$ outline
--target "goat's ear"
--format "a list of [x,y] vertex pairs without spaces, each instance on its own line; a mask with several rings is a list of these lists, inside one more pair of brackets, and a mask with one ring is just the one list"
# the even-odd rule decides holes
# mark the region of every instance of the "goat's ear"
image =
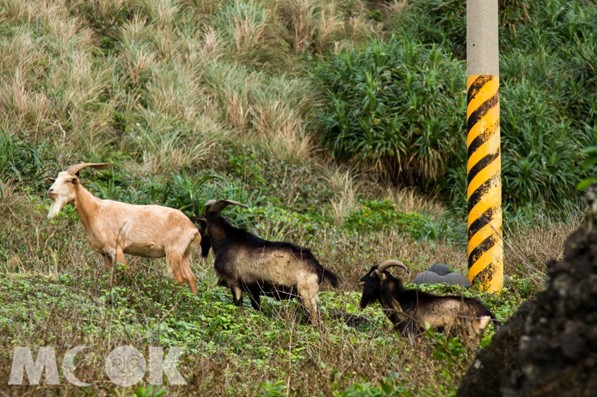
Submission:
[[70,181],[73,185],[77,185],[79,182],[78,172]]

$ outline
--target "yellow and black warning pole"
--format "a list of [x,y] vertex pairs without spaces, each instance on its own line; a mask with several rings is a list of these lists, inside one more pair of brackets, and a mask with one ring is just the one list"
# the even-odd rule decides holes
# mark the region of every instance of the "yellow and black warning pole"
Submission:
[[467,191],[468,207],[468,279],[478,288],[491,292],[500,292],[503,286],[503,249],[502,226],[501,184],[500,126],[499,119],[499,56],[498,33],[498,0],[467,0],[467,138],[468,160],[467,165],[468,187]]

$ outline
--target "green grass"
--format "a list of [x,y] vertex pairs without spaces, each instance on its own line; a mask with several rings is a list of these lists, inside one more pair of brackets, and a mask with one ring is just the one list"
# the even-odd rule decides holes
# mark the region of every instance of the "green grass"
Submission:
[[[149,346],[182,347],[185,353],[178,367],[190,386],[165,386],[169,394],[257,395],[279,391],[293,395],[342,395],[395,393],[442,396],[453,392],[478,346],[466,350],[458,340],[430,332],[415,348],[393,330],[378,306],[360,310],[357,280],[374,264],[391,257],[401,258],[411,269],[411,276],[435,262],[443,262],[465,272],[466,261],[463,230],[438,227],[439,235],[423,234],[429,222],[447,225],[455,219],[400,212],[389,200],[360,202],[341,227],[334,222],[331,202],[311,207],[308,200],[290,208],[272,196],[256,197],[234,196],[228,185],[247,186],[233,177],[197,180],[187,188],[204,198],[209,192],[228,191],[228,196],[251,204],[250,208],[226,211],[235,224],[246,225],[262,237],[291,240],[310,247],[324,265],[339,273],[343,281],[338,291],[325,287],[319,298],[324,329],[318,330],[309,325],[297,301],[278,302],[265,298],[263,312],[255,312],[246,300],[243,308],[234,307],[228,290],[216,286],[212,255],[204,262],[194,252],[193,269],[198,278],[199,295],[193,296],[186,286],[177,285],[168,275],[166,261],[132,258],[127,269],[104,270],[99,256],[90,250],[74,210],[68,205],[54,221],[45,220],[49,202],[37,194],[14,191],[12,184],[4,185],[2,205],[10,215],[2,228],[10,231],[0,247],[0,329],[3,335],[0,377],[10,372],[10,353],[15,346],[55,346],[59,356],[76,345],[91,345],[96,354],[81,360],[76,374],[92,384],[85,393],[96,394],[121,392],[128,396],[134,389],[119,390],[102,371],[104,357],[116,346],[131,345],[146,353]],[[544,258],[560,256],[561,241],[572,225],[544,222],[541,229],[533,230],[524,225],[511,233],[507,254],[506,272],[513,281],[500,296],[453,288],[433,287],[434,292],[481,297],[503,322],[515,311],[521,301],[541,289]],[[111,194],[139,203],[150,200],[152,188],[159,193],[164,188],[149,180],[130,181],[107,170],[97,173],[89,188],[98,195]],[[337,318],[335,312],[362,316],[365,322],[354,327]],[[82,391],[66,384],[60,390],[77,394]],[[45,389],[11,388],[13,393]],[[360,213],[376,209],[374,218]],[[181,181],[174,191],[183,192]],[[192,202],[183,195],[180,200]]]
[[[215,394],[254,395],[266,390],[268,382],[281,381],[285,386],[284,390],[293,394],[307,393],[316,395],[343,394],[362,387],[382,388],[388,377],[392,378],[392,388],[416,395],[422,392],[438,395],[453,389],[461,371],[472,358],[472,351],[467,351],[457,340],[445,339],[442,335],[431,333],[414,349],[402,338],[392,332],[389,323],[378,308],[369,308],[362,313],[358,308],[359,294],[354,292],[324,292],[319,296],[325,330],[319,331],[308,324],[296,301],[278,302],[266,298],[262,313],[253,310],[246,301],[244,308],[233,306],[228,291],[215,285],[215,277],[208,271],[200,280],[198,295],[194,296],[184,287],[177,285],[154,269],[135,268],[128,271],[105,272],[101,269],[85,269],[78,275],[60,273],[52,276],[28,274],[12,274],[0,280],[0,331],[10,339],[3,339],[0,373],[7,373],[10,352],[14,346],[54,346],[59,353],[79,344],[91,345],[98,356],[83,359],[76,374],[82,379],[93,379],[87,391],[93,394],[113,388],[101,371],[102,354],[117,346],[131,344],[143,352],[146,346],[181,347],[185,351],[178,368],[197,394],[211,390]],[[525,296],[516,293],[517,285],[499,300],[486,295],[482,297],[503,321]],[[329,316],[335,311],[365,316],[366,322],[355,327]],[[408,373],[416,370],[418,360],[429,360],[426,370],[412,378]],[[174,386],[169,389],[172,394],[187,394],[182,387]],[[225,371],[216,369],[223,364],[232,369]],[[435,369],[445,371],[443,375],[434,374]],[[460,289],[451,288],[449,292],[462,293]],[[309,376],[317,376],[318,381],[309,380]]]

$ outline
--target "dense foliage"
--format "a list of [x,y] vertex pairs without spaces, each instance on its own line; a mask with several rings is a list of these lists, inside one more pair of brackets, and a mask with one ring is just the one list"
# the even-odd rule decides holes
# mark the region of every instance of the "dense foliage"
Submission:
[[462,137],[460,132],[465,124],[460,112],[465,106],[465,99],[462,93],[463,63],[453,58],[438,45],[425,46],[417,41],[398,36],[386,42],[371,42],[361,49],[342,52],[315,71],[316,80],[326,91],[325,105],[320,120],[324,140],[336,157],[342,159],[354,159],[367,165],[374,164],[380,173],[395,181],[412,185],[433,183],[446,174],[451,158],[450,154],[461,149]]
[[[396,16],[387,40],[369,42],[359,47],[330,56],[313,75],[324,97],[319,120],[323,140],[337,158],[355,160],[377,166],[379,173],[397,182],[438,188],[446,193],[446,199],[457,205],[464,204],[466,149],[464,143],[465,127],[463,122],[465,115],[463,87],[466,21],[464,0],[440,1],[430,0],[408,7],[403,14]],[[582,0],[567,2],[551,0],[541,4],[519,1],[503,1],[500,12],[501,54],[501,115],[503,182],[504,202],[513,206],[542,202],[558,207],[564,202],[576,200],[575,186],[585,175],[580,168],[583,157],[581,150],[594,141],[597,115],[597,82],[596,78],[597,52],[594,31],[597,20],[597,6]]]

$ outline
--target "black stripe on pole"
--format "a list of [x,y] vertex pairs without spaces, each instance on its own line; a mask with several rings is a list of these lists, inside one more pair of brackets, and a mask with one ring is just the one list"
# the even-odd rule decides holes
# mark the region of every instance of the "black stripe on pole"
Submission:
[[495,245],[497,241],[496,235],[490,235],[484,240],[470,253],[469,258],[469,263],[473,263],[477,261],[481,255],[487,251]]
[[499,157],[499,151],[497,152],[488,154],[481,159],[473,166],[469,172],[467,177],[469,185],[471,182],[478,173],[498,157]]
[[481,104],[470,116],[467,121],[467,129],[470,131],[474,126],[488,111],[496,106],[499,102],[499,97],[497,93],[486,101]]
[[468,238],[469,240],[481,229],[488,224],[489,224],[493,216],[494,208],[488,208],[484,213],[471,224],[468,230]]
[[471,85],[468,90],[467,93],[467,103],[470,103],[471,101],[487,82],[493,79],[493,75],[479,75]]
[[470,212],[480,201],[489,188],[495,183],[495,179],[500,176],[494,174],[492,177],[482,184],[473,192],[468,200],[468,211]]
[[490,136],[495,133],[499,125],[498,123],[494,123],[494,124],[486,128],[484,132],[478,135],[471,143],[468,148],[468,158],[470,158],[477,149],[484,143],[485,143]]

